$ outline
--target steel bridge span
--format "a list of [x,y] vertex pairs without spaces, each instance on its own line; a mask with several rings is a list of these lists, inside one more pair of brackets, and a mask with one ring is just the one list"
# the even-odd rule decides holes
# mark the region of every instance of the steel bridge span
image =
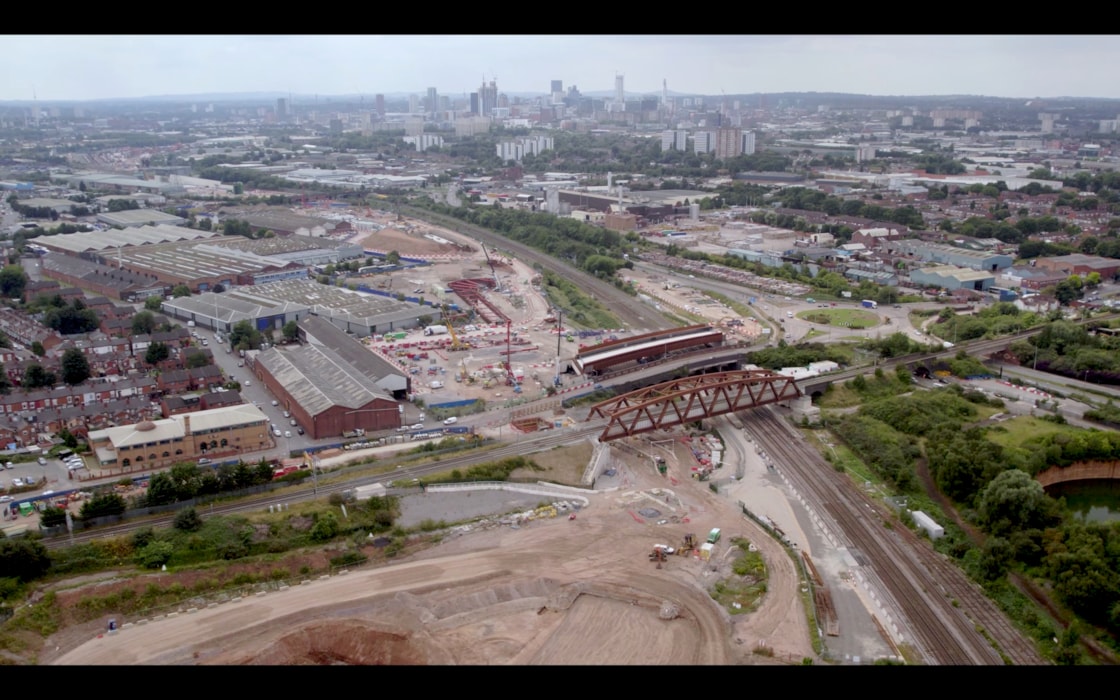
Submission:
[[596,404],[590,410],[587,419],[604,418],[609,421],[598,439],[603,442],[668,428],[716,416],[795,399],[802,395],[794,379],[768,370],[753,369],[707,374],[676,379],[633,391]]

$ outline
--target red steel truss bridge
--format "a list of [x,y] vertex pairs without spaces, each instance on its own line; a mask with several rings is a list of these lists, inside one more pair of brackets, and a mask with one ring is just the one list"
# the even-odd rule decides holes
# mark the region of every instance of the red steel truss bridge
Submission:
[[795,399],[801,396],[794,379],[771,371],[755,369],[706,374],[677,379],[630,392],[596,404],[590,410],[587,419],[604,418],[609,421],[598,439],[603,442],[654,431],[721,415]]

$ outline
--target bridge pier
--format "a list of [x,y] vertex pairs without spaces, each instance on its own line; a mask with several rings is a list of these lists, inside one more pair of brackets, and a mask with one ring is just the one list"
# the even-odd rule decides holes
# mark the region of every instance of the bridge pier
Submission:
[[820,411],[819,407],[812,405],[811,397],[807,395],[803,395],[790,401],[789,404],[794,418],[798,423],[807,418],[810,423],[820,422]]

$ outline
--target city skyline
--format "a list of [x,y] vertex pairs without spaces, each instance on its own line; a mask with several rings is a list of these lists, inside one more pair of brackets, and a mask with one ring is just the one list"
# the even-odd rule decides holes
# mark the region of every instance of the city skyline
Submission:
[[206,94],[285,92],[302,95],[425,94],[429,86],[457,99],[467,95],[484,81],[496,80],[500,92],[548,94],[553,79],[586,92],[612,93],[616,75],[624,75],[627,94],[661,94],[664,80],[672,93],[712,95],[788,92],[844,93],[886,96],[969,95],[1031,99],[1061,97],[1120,98],[1120,84],[1100,80],[1097,67],[1115,64],[1120,57],[1120,42],[1109,36],[831,36],[678,35],[410,36],[223,35],[219,36],[31,36],[5,36],[5,44],[12,55],[35,56],[19,69],[0,76],[0,101],[78,101]]

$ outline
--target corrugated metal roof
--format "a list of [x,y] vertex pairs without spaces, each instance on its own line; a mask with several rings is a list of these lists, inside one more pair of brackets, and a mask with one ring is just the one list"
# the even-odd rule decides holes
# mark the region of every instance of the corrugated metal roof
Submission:
[[311,415],[318,415],[336,406],[358,409],[377,399],[392,401],[391,397],[379,388],[373,379],[363,374],[335,352],[323,346],[304,346],[292,349],[271,348],[257,355],[255,362],[266,369],[289,394]]

